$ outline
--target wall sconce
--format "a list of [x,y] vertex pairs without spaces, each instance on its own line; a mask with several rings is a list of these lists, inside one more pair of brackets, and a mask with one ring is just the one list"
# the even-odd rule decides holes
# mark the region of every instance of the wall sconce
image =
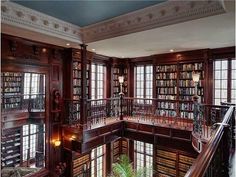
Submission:
[[76,138],[75,134],[74,136],[73,134],[70,138],[70,140],[75,140]]
[[59,140],[55,140],[53,141],[54,147],[59,147],[61,145],[61,141]]
[[194,101],[198,101],[198,97],[199,99],[197,92],[197,86],[200,79],[200,73],[194,72],[193,71],[192,76],[194,83],[195,88],[194,92],[194,96],[193,97]]
[[119,95],[123,95],[124,93],[122,91],[122,86],[124,82],[124,76],[119,76],[118,78],[120,85],[120,91]]

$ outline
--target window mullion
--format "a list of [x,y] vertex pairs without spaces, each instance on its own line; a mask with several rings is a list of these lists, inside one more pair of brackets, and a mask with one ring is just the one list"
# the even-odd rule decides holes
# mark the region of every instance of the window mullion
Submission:
[[228,59],[228,71],[227,84],[227,88],[228,86],[227,91],[227,102],[231,102],[231,86],[232,74],[231,69],[232,71],[232,59]]

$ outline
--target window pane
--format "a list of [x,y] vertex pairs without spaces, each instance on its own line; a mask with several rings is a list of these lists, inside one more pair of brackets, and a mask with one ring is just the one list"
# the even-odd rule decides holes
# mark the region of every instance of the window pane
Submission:
[[221,69],[221,61],[215,61],[214,64],[215,64],[215,68],[216,70]]
[[215,79],[221,79],[221,71],[215,71]]
[[226,60],[222,61],[221,65],[222,63],[222,68],[223,70],[227,70],[228,68],[228,62],[229,61]]

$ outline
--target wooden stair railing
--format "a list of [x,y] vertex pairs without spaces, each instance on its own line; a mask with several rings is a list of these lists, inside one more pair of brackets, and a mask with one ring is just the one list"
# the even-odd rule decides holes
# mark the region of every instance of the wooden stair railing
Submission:
[[217,129],[215,133],[210,140],[203,149],[189,170],[186,174],[185,177],[204,177],[202,176],[211,177],[225,177],[229,176],[228,172],[229,158],[230,154],[230,150],[232,146],[232,132],[234,125],[235,127],[234,114],[235,108],[234,106],[230,106],[230,107],[224,116],[223,120],[221,123],[217,124]]

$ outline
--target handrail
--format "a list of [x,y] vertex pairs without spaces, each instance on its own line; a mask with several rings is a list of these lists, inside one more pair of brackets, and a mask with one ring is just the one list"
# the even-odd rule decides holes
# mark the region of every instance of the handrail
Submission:
[[187,173],[186,173],[185,177],[201,177],[205,174],[207,169],[212,161],[213,158],[224,133],[225,125],[226,124],[228,124],[232,115],[234,111],[234,107],[232,106],[231,105],[224,117],[222,123],[218,128],[216,132],[207,144],[201,153],[200,153],[195,161]]

